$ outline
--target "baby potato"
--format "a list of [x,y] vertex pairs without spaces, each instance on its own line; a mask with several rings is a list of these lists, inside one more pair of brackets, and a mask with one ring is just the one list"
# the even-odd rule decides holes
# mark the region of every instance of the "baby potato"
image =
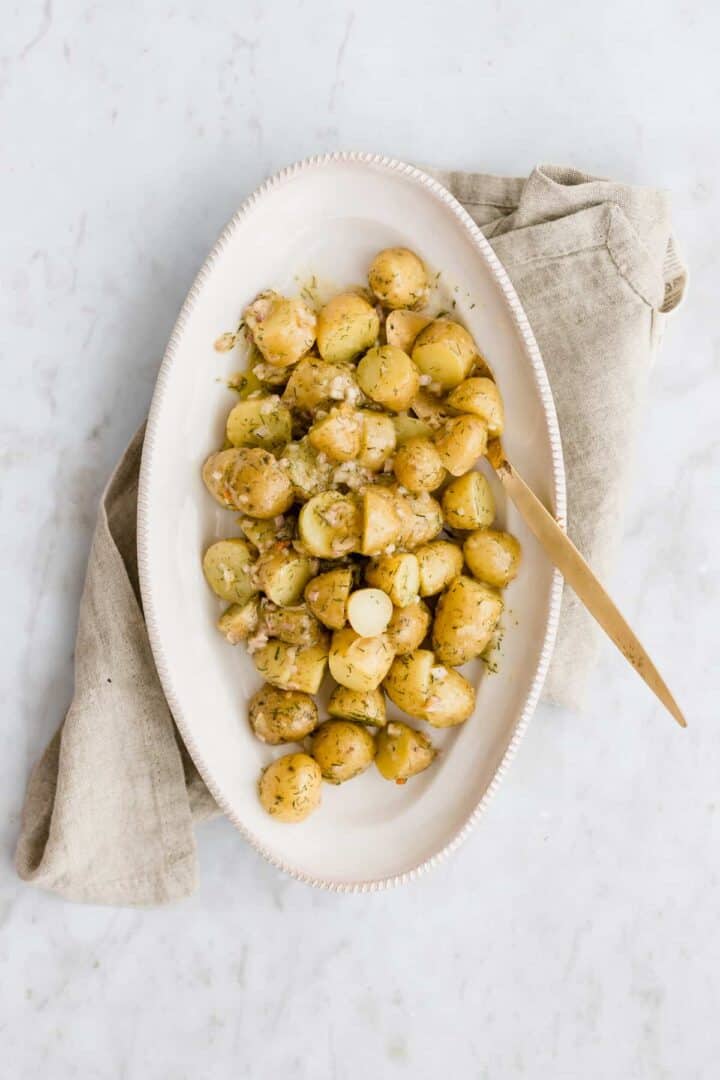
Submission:
[[503,600],[496,591],[468,576],[462,575],[453,580],[446,591],[439,599],[435,615],[432,640],[435,653],[440,662],[454,667],[459,666],[480,655],[490,641],[503,609]]
[[263,630],[268,636],[292,645],[309,645],[322,644],[330,646],[327,632],[305,604],[298,604],[291,606],[280,607],[265,598],[260,604],[260,618]]
[[446,524],[452,528],[463,530],[472,530],[491,524],[495,515],[495,502],[489,482],[483,474],[477,471],[471,471],[451,482],[445,490],[442,497],[442,510]]
[[234,500],[234,507],[251,517],[262,519],[273,518],[285,512],[292,504],[294,496],[290,480],[273,455],[268,451],[258,448],[237,448],[232,452],[237,456],[226,477],[226,484]]
[[368,274],[368,282],[371,290],[384,307],[393,309],[417,307],[426,297],[428,290],[428,281],[426,269],[419,257],[407,248],[396,247],[386,249],[378,253],[372,261]]
[[473,415],[468,414],[450,418],[445,424],[443,429],[436,435],[435,445],[440,461],[450,474],[456,477],[461,476],[473,467],[477,461],[485,452],[487,445],[487,427],[484,421]]
[[469,375],[477,355],[477,350],[471,335],[458,323],[445,319],[437,319],[419,333],[413,348],[412,359],[418,369],[445,390],[454,388]]
[[360,547],[362,526],[360,507],[357,498],[352,495],[344,495],[333,489],[314,496],[302,507],[298,521],[299,536],[308,553],[317,557],[330,559],[341,557]]
[[456,577],[463,571],[463,554],[461,549],[455,544],[449,541],[438,540],[416,548],[414,553],[419,564],[420,580],[419,592],[421,597],[431,596],[440,592]]
[[267,551],[280,540],[291,540],[293,533],[294,523],[292,517],[284,518],[280,516],[272,520],[262,520],[240,516],[237,521],[248,541],[262,553]]
[[374,308],[360,295],[350,292],[335,295],[320,311],[317,320],[317,338],[318,350],[324,360],[334,363],[352,360],[355,356],[374,345],[379,331],[379,317]]
[[365,578],[368,584],[382,590],[387,594],[394,606],[402,608],[418,599],[420,580],[418,560],[412,553],[398,552],[397,553],[381,555],[372,560],[365,570]]
[[474,377],[465,380],[456,387],[448,397],[448,404],[460,412],[476,415],[486,422],[489,437],[496,438],[502,435],[504,430],[504,407],[497,384],[491,379],[486,377]]
[[350,593],[347,604],[347,615],[350,626],[360,637],[375,637],[384,633],[389,623],[393,613],[393,605],[388,595],[378,588],[363,588]]
[[433,429],[429,424],[422,420],[405,412],[392,416],[392,421],[395,428],[397,446],[401,446],[411,439],[420,438],[431,438],[433,434]]
[[397,501],[393,493],[384,487],[368,486],[361,492],[362,534],[360,549],[363,554],[368,556],[379,555],[398,543],[402,529],[401,521],[397,511]]
[[381,775],[387,780],[403,785],[411,777],[425,770],[432,762],[436,753],[429,738],[423,733],[399,721],[392,721],[377,734],[375,763]]
[[362,391],[375,402],[394,412],[403,412],[411,404],[419,389],[419,375],[417,369],[408,355],[394,346],[386,345],[370,349],[360,361],[357,367],[357,381]]
[[412,311],[396,309],[390,312],[387,317],[385,324],[385,332],[387,344],[395,346],[410,354],[415,340],[420,332],[433,321],[432,318]]
[[396,478],[401,485],[412,492],[433,491],[444,482],[446,471],[437,448],[428,438],[410,438],[399,447],[395,456],[393,467]]
[[431,672],[436,663],[435,655],[431,650],[418,649],[412,653],[395,658],[383,684],[385,691],[392,702],[409,715],[422,718],[432,682]]
[[203,466],[202,477],[207,489],[216,501],[226,509],[237,509],[235,492],[229,485],[229,479],[237,467],[238,456],[243,452],[235,448],[229,448],[212,454],[208,457]]
[[310,694],[285,690],[267,684],[254,694],[249,703],[248,714],[249,723],[255,735],[263,742],[270,745],[277,745],[290,742],[298,742],[314,731],[318,724],[318,709]]
[[320,805],[321,797],[322,776],[320,768],[316,761],[309,755],[302,753],[284,755],[273,762],[262,772],[259,782],[259,798],[264,809],[278,820],[287,823],[297,823],[305,819]]
[[253,596],[244,602],[230,605],[217,622],[217,628],[232,646],[248,639],[257,629],[259,620],[259,600],[257,596]]
[[367,410],[360,410],[358,414],[362,417],[362,431],[359,461],[360,465],[369,470],[375,472],[381,470],[395,450],[396,444],[395,426],[392,418],[384,414]]
[[310,444],[317,453],[324,453],[332,462],[344,462],[357,459],[361,452],[363,428],[363,419],[359,412],[351,406],[346,405],[332,410],[329,415],[318,421],[310,428],[307,437]]
[[366,691],[352,690],[343,686],[337,686],[332,693],[327,706],[328,713],[332,718],[345,719],[382,728],[386,723],[386,714],[385,699],[382,691],[378,688]]
[[216,542],[207,549],[203,558],[203,571],[210,587],[217,596],[230,603],[243,604],[259,590],[253,579],[252,570],[254,562],[254,551],[244,539],[232,538]]
[[323,625],[331,629],[338,630],[344,627],[347,620],[346,607],[353,581],[352,570],[345,568],[339,568],[314,577],[305,588],[305,599],[310,610]]
[[305,647],[290,645],[277,639],[270,639],[251,654],[256,668],[265,681],[281,689],[294,690],[316,695],[322,682],[328,659],[328,648],[324,643]]
[[289,442],[284,449],[279,464],[286,474],[291,484],[295,498],[304,502],[313,496],[331,488],[333,468],[330,462],[319,457],[306,436],[296,442]]
[[311,578],[317,574],[318,565],[316,560],[300,553],[290,546],[289,541],[280,541],[260,557],[257,563],[255,573],[257,582],[260,588],[273,603],[282,606],[294,605],[301,599],[306,585]]
[[290,299],[272,291],[261,293],[244,312],[244,319],[258,349],[269,364],[278,367],[285,367],[294,364],[309,351],[315,341],[316,327],[316,315],[300,298]]
[[471,683],[458,672],[451,668],[447,668],[437,663],[431,670],[431,682],[430,691],[425,703],[423,718],[433,726],[440,728],[456,726],[465,722],[473,713],[476,700],[476,692]]
[[375,756],[375,742],[373,736],[362,725],[339,719],[325,721],[316,731],[312,740],[312,755],[319,765],[324,779],[332,784],[340,784],[357,776],[368,768]]
[[521,558],[521,547],[519,541],[509,533],[484,527],[472,533],[465,541],[463,548],[467,565],[474,577],[496,588],[503,588],[517,576]]
[[398,511],[401,518],[402,528],[400,543],[406,548],[411,550],[434,539],[441,531],[443,527],[443,514],[441,506],[428,492],[420,492],[398,497]]
[[334,632],[330,649],[329,664],[330,672],[337,683],[350,689],[364,691],[376,689],[386,676],[393,661],[393,653],[385,637],[381,635],[374,637],[361,637],[348,627]]
[[406,655],[418,649],[425,638],[429,629],[431,620],[430,610],[422,600],[418,600],[402,608],[395,608],[386,631],[386,635],[392,649],[396,656]]
[[311,356],[302,359],[293,370],[285,387],[282,400],[288,408],[311,414],[320,407],[326,408],[333,403],[344,401],[355,405],[363,396],[356,382],[354,368],[349,365],[331,364],[316,357]]
[[290,411],[282,404],[277,396],[267,395],[263,397],[242,400],[236,404],[229,414],[226,425],[227,440],[234,446],[260,447],[269,450],[284,446],[292,437],[292,423]]

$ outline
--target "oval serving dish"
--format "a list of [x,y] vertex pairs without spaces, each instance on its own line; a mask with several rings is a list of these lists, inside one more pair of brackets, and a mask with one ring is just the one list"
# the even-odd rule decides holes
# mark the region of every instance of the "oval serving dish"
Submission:
[[564,519],[564,476],[559,433],[552,397],[540,354],[516,293],[494,252],[466,211],[443,186],[415,167],[370,154],[338,153],[306,160],[275,175],[246,200],[221,235],[193,285],[177,320],[158,376],[145,436],[138,503],[138,558],[144,610],[155,661],[167,700],[188,750],[219,805],[251,844],[276,866],[307,883],[337,890],[371,890],[407,880],[453,850],[477,820],[515,751],[538,700],[554,643],[562,582],[492,477],[500,523],[520,538],[525,555],[521,572],[507,591],[503,642],[492,674],[478,661],[462,670],[479,688],[476,713],[460,729],[431,732],[442,753],[434,766],[402,787],[384,781],[374,768],[340,788],[324,784],[322,807],[301,825],[280,824],[262,810],[255,791],[260,770],[284,748],[269,748],[255,739],[247,723],[247,700],[262,683],[245,648],[230,648],[215,628],[219,605],[206,586],[200,566],[203,549],[219,537],[239,534],[233,515],[216,506],[201,481],[201,462],[223,442],[225,418],[235,399],[225,382],[240,365],[237,354],[215,352],[213,344],[222,333],[235,328],[244,305],[267,286],[296,295],[299,281],[312,274],[341,286],[363,282],[372,256],[383,247],[402,245],[417,251],[440,275],[457,317],[470,329],[493,372],[506,403],[505,451],[528,482],[560,519]]

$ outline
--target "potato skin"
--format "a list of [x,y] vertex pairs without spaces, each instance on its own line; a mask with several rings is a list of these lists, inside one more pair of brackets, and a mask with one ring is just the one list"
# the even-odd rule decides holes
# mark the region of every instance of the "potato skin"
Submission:
[[460,412],[474,414],[486,422],[489,438],[496,438],[502,435],[504,430],[504,405],[497,385],[492,379],[485,377],[474,377],[465,380],[456,387],[448,397],[448,404]]
[[431,682],[430,691],[424,707],[423,718],[434,727],[443,728],[461,725],[473,714],[476,701],[476,690],[466,678],[452,668],[437,664],[431,671]]
[[255,570],[255,577],[260,588],[273,603],[282,606],[296,605],[301,598],[308,581],[317,573],[318,565],[316,560],[298,552],[286,541],[279,541],[259,558]]
[[446,524],[452,528],[469,531],[477,529],[491,524],[495,515],[495,503],[491,487],[486,477],[478,471],[472,471],[451,481],[442,495],[442,510]]
[[393,660],[393,654],[385,636],[369,637],[360,637],[350,627],[334,632],[330,650],[329,663],[330,672],[337,683],[352,690],[365,691],[376,689],[386,676]]
[[398,508],[401,514],[402,528],[400,541],[402,546],[412,551],[419,546],[433,540],[441,531],[443,527],[443,512],[440,504],[429,492],[407,493],[407,495],[398,497]]
[[267,683],[254,694],[249,703],[248,712],[248,719],[253,732],[261,741],[271,745],[300,741],[316,729],[318,722],[318,709],[312,697],[308,694],[295,691],[282,690]]
[[409,778],[425,770],[432,762],[436,753],[429,738],[423,733],[402,722],[394,720],[379,732],[376,739],[377,748],[375,760],[376,767],[384,779],[403,785]]
[[394,422],[391,417],[381,413],[368,410],[359,410],[358,414],[363,422],[359,462],[361,466],[374,472],[381,470],[387,460],[391,457],[395,450],[397,441]]
[[487,427],[484,421],[473,415],[468,414],[450,418],[436,437],[435,446],[441,463],[451,475],[457,477],[461,476],[473,467],[479,458],[483,456],[487,447]]
[[362,446],[363,420],[359,411],[347,405],[332,409],[328,416],[316,422],[310,429],[307,437],[310,444],[317,453],[323,453],[333,462],[341,463],[359,458]]
[[471,335],[458,323],[445,319],[437,319],[420,332],[414,343],[412,354],[413,361],[422,373],[428,375],[445,390],[455,387],[467,377],[475,361],[477,350]]
[[303,603],[290,606],[279,606],[267,599],[263,599],[260,606],[260,622],[263,631],[270,638],[274,638],[291,645],[323,645],[329,649],[329,634],[310,611],[307,605]]
[[333,466],[330,462],[319,457],[306,436],[296,442],[289,442],[284,449],[278,463],[285,472],[290,482],[294,497],[301,502],[306,502],[314,495],[329,490],[332,485]]
[[297,298],[289,299],[269,290],[261,295],[245,310],[244,319],[258,349],[269,364],[281,368],[295,364],[314,345],[316,329],[316,315],[302,300]]
[[317,338],[318,350],[323,359],[332,363],[348,361],[375,344],[379,330],[379,317],[374,308],[361,296],[355,293],[347,292],[335,296],[320,310],[317,320]]
[[357,691],[338,685],[333,691],[328,702],[327,710],[330,717],[340,719],[345,719],[360,723],[383,728],[387,722],[385,700],[382,690],[378,688],[366,691]]
[[417,307],[422,303],[428,293],[428,278],[425,266],[417,255],[406,247],[387,248],[378,253],[372,261],[368,274],[368,282],[371,290],[383,306],[392,309]]
[[327,666],[328,654],[327,646],[323,643],[306,647],[290,645],[278,639],[269,639],[267,643],[254,650],[251,654],[255,667],[267,682],[281,689],[294,690],[310,694],[318,693]]
[[463,548],[468,567],[475,578],[496,588],[504,588],[517,576],[521,560],[521,547],[519,541],[509,533],[485,527],[474,532],[465,540]]
[[221,616],[216,624],[218,629],[232,646],[246,640],[256,631],[259,621],[259,599],[256,594],[241,604],[235,603],[230,605]]
[[437,661],[431,650],[418,649],[412,653],[395,658],[383,684],[384,689],[391,701],[405,712],[414,717],[422,718],[432,679],[431,672]]
[[206,462],[202,473],[207,487],[220,504],[227,508],[236,509],[251,517],[262,519],[272,518],[285,512],[293,503],[293,490],[289,479],[272,454],[260,448],[233,448],[211,456]]
[[420,573],[420,587],[419,592],[421,597],[431,596],[440,592],[456,577],[463,571],[463,554],[461,549],[455,544],[449,541],[437,540],[416,548],[414,553],[418,561]]
[[228,416],[226,424],[227,439],[233,446],[258,447],[269,450],[283,446],[291,439],[292,429],[291,414],[276,395],[266,395],[262,397],[242,400],[235,405]]
[[362,526],[362,536],[360,550],[365,556],[375,556],[385,552],[388,548],[397,546],[401,536],[402,526],[397,507],[397,502],[392,492],[382,487],[369,485],[361,492]]
[[322,773],[319,766],[313,758],[303,753],[284,755],[273,762],[262,772],[258,787],[260,801],[265,810],[279,821],[290,823],[298,823],[305,819],[319,806],[321,799]]
[[411,404],[419,389],[419,374],[410,357],[400,349],[388,344],[377,348],[370,349],[360,361],[357,368],[357,381],[362,391],[370,398],[385,408],[394,412],[403,412]]
[[487,586],[465,575],[455,578],[438,602],[433,628],[433,648],[440,663],[455,667],[459,666],[480,655],[490,641],[503,609],[503,601],[499,594]]
[[433,491],[442,484],[446,476],[446,470],[436,445],[429,438],[410,438],[399,447],[395,455],[393,468],[396,478],[401,485],[412,492]]
[[386,319],[385,330],[387,343],[399,347],[410,355],[415,340],[420,332],[433,321],[431,317],[419,314],[413,311],[397,309],[391,311]]
[[396,656],[406,655],[419,649],[428,632],[431,621],[431,616],[429,607],[420,599],[402,608],[395,608],[386,632],[387,637],[391,647]]
[[323,625],[334,630],[342,629],[347,621],[346,605],[353,583],[353,575],[351,569],[339,568],[322,574],[312,579],[305,588],[304,596],[310,610]]
[[312,497],[302,508],[298,520],[298,526],[300,538],[309,554],[326,559],[339,558],[359,548],[361,541],[361,515],[358,500],[352,495],[346,495],[334,490],[329,490]]
[[423,420],[404,412],[391,417],[395,428],[397,446],[401,446],[411,439],[418,438],[431,438],[433,434],[433,428]]
[[255,558],[253,550],[247,542],[240,538],[231,538],[216,542],[207,549],[203,558],[203,570],[207,583],[216,595],[229,603],[243,604],[258,591],[251,572]]
[[382,555],[374,559],[365,569],[365,578],[368,584],[382,590],[388,595],[395,607],[403,608],[417,599],[420,585],[418,561],[412,553],[398,552],[399,553]]
[[354,368],[348,364],[332,364],[314,356],[309,356],[302,359],[292,371],[283,393],[282,400],[287,407],[311,415],[318,407],[327,407],[342,401],[355,405],[363,396],[356,382]]
[[312,740],[311,754],[319,764],[324,780],[334,784],[338,784],[348,781],[366,770],[373,761],[375,754],[375,744],[373,736],[361,725],[346,720],[334,719],[325,722],[316,730]]

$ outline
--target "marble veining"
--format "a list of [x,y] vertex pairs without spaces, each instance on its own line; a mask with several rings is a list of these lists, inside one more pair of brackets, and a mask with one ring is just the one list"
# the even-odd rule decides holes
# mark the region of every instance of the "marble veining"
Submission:
[[[1,438],[4,581],[0,682],[6,725],[0,767],[0,1055],[6,1074],[21,1079],[293,1078],[436,1077],[450,1069],[461,1078],[708,1080],[717,1074],[720,1005],[718,744],[714,731],[718,600],[720,333],[717,326],[720,149],[714,136],[720,77],[712,48],[720,27],[718,14],[670,5],[558,4],[556,11],[517,4],[332,4],[325,0],[274,4],[144,4],[33,1],[6,11],[0,48],[0,129],[3,146],[0,265],[3,375]],[[73,630],[98,495],[117,456],[145,414],[160,358],[176,314],[202,258],[243,197],[269,172],[307,154],[343,148],[375,151],[422,163],[522,174],[538,161],[565,161],[602,174],[672,189],[677,237],[692,270],[689,299],[670,324],[648,390],[614,591],[672,685],[691,725],[679,733],[616,654],[604,648],[582,716],[542,707],[484,821],[452,859],[405,889],[368,896],[336,896],[310,890],[265,865],[225,821],[200,831],[201,886],[195,897],[163,912],[74,907],[18,884],[10,865],[25,778],[72,695]]]

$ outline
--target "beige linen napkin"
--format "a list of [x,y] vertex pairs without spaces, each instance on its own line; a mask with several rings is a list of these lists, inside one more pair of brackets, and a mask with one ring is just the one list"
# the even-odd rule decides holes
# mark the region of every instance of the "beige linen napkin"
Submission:
[[[194,824],[218,812],[179,739],[153,664],[138,592],[135,518],[142,431],[134,437],[103,494],[81,605],[75,655],[75,694],[67,716],[30,778],[15,863],[21,877],[73,900],[130,905],[160,904],[189,895],[197,884]],[[663,193],[592,178],[572,169],[548,166],[535,169],[526,181],[474,174],[435,172],[480,225],[509,273],[535,332],[550,379],[559,416],[567,476],[569,533],[601,577],[606,577],[620,529],[622,498],[643,389],[666,315],[682,298],[687,276],[672,244],[668,199]],[[593,623],[567,589],[556,650],[546,685],[547,700],[577,706],[596,645]]]

